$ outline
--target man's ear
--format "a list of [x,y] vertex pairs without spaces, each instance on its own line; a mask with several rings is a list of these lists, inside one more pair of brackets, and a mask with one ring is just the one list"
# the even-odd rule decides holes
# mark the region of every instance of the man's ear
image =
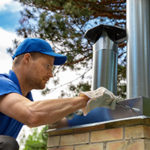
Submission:
[[24,62],[25,63],[29,63],[31,60],[31,54],[29,53],[25,53],[23,58]]

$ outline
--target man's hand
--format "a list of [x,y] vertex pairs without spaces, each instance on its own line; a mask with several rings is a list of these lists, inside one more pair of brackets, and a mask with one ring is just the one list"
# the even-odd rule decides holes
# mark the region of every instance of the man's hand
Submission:
[[79,97],[84,97],[85,101],[87,101],[87,103],[90,99],[88,96],[83,93],[81,93],[80,92]]
[[123,100],[123,99],[117,96],[116,96],[110,91],[103,87],[101,87],[93,91],[84,92],[80,93],[83,94],[90,98],[90,100],[87,105],[87,107],[83,109],[84,114],[86,114],[93,109],[97,107],[106,107],[111,109],[115,109],[116,103]]

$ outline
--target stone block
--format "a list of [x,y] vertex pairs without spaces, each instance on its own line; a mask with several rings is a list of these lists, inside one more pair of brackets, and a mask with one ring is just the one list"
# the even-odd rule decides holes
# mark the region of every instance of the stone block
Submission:
[[99,142],[106,141],[119,140],[123,139],[123,128],[115,128],[113,129],[109,129],[105,130],[95,131],[91,132],[91,142]]
[[60,136],[51,136],[48,138],[47,147],[52,147],[59,146],[60,142]]
[[75,150],[103,150],[103,143],[98,143],[96,144],[87,144],[83,145],[75,146]]
[[81,144],[90,142],[89,141],[89,133],[83,133],[79,134],[75,134],[67,135],[62,135],[61,137],[60,144],[61,146],[70,145]]
[[134,140],[124,141],[119,141],[115,142],[107,143],[106,150],[147,150],[143,148],[145,147],[144,144],[144,140],[142,139],[139,140],[133,141]]

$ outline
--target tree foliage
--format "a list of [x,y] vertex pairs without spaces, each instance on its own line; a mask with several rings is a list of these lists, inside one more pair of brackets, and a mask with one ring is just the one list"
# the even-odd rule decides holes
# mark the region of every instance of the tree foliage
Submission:
[[[20,26],[17,30],[18,35],[25,37],[39,37],[51,41],[52,46],[55,51],[60,53],[66,55],[68,59],[66,63],[61,68],[57,68],[56,72],[70,68],[71,70],[78,71],[83,69],[81,68],[87,68],[87,70],[92,68],[92,43],[83,37],[87,30],[100,24],[104,24],[115,25],[125,28],[126,20],[126,0],[56,0],[17,0],[27,7],[21,12],[22,16],[20,20]],[[125,96],[124,92],[126,89],[126,85],[119,84],[121,80],[126,78],[125,74],[126,62],[126,42],[120,44],[118,54],[119,52],[118,77],[118,91],[120,95]],[[87,83],[85,84],[82,83],[82,90],[87,90]],[[79,90],[81,84],[80,82],[77,86]],[[56,78],[55,82],[58,83]],[[46,90],[49,91],[48,87]]]
[[48,136],[46,132],[48,128],[48,126],[45,126],[39,133],[37,129],[38,128],[34,128],[34,130],[32,134],[33,135],[29,135],[25,143],[24,149],[22,150],[46,150],[47,148],[47,144]]

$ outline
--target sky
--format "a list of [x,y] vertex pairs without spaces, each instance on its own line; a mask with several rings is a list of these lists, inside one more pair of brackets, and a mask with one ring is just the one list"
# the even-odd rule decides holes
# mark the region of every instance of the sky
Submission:
[[11,55],[8,55],[6,51],[7,49],[7,48],[11,47],[12,43],[12,40],[15,38],[17,38],[17,36],[15,32],[16,28],[19,24],[18,23],[20,16],[20,15],[19,11],[24,8],[22,8],[19,3],[12,0],[0,0],[0,73],[9,72],[7,71],[11,68],[11,64],[12,60],[10,56]]
[[20,17],[20,12],[19,14],[20,9],[21,8],[17,6],[20,5],[16,2],[13,2],[11,5],[11,0],[4,0],[6,1],[2,0],[4,1],[1,0],[0,3],[1,4],[0,9],[0,18],[4,18],[0,21],[0,25],[3,29],[8,30],[10,31],[15,29],[18,25],[18,23],[17,23]]

